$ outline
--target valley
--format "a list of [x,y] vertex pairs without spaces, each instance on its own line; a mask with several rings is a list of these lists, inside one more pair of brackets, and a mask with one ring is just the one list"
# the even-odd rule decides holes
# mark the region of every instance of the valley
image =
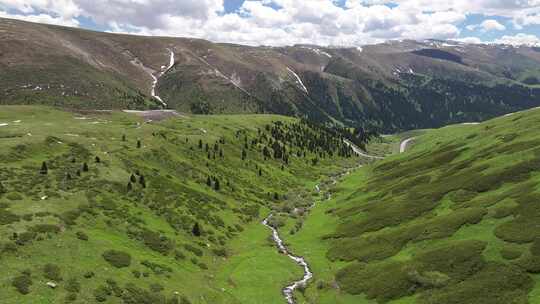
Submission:
[[250,46],[188,38],[116,34],[0,18],[0,255],[0,304],[62,303],[165,304],[540,304],[540,51],[536,46],[472,43],[449,40],[395,40],[359,47],[338,47],[301,44],[286,46]]

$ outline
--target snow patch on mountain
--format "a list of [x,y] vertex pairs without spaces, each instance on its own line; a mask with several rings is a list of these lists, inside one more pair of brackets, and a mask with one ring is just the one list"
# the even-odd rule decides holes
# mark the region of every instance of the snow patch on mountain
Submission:
[[297,83],[301,86],[302,90],[306,93],[310,93],[309,92],[307,88],[302,81],[298,74],[294,72],[291,68],[287,67],[287,69],[296,79]]

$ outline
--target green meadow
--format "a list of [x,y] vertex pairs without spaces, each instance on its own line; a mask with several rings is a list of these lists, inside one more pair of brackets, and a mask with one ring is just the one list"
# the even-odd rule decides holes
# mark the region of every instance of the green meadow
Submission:
[[[540,120],[540,110],[535,109],[495,119],[476,125],[456,125],[434,130],[423,131],[406,152],[365,166],[344,177],[335,185],[327,185],[301,230],[292,235],[286,233],[293,222],[289,220],[282,230],[293,251],[305,257],[313,267],[314,279],[306,289],[296,293],[300,303],[450,303],[540,303],[540,225],[540,134],[536,131]],[[397,136],[404,139],[411,134]]]
[[300,267],[277,251],[269,239],[270,231],[259,222],[274,208],[292,208],[310,203],[314,185],[328,176],[353,165],[359,161],[340,140],[322,129],[307,125],[295,119],[270,115],[185,116],[149,123],[134,115],[120,112],[67,112],[45,107],[3,106],[0,111],[0,252],[2,303],[282,303],[281,287],[303,275]]

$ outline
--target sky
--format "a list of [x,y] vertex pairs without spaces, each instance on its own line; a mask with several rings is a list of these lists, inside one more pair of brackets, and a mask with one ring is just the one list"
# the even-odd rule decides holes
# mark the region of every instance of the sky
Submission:
[[0,17],[84,28],[101,31],[147,35],[203,38],[216,42],[226,42],[253,45],[267,45],[276,46],[300,44],[313,44],[327,46],[358,46],[399,39],[450,39],[473,43],[495,43],[540,45],[540,0],[0,0]]

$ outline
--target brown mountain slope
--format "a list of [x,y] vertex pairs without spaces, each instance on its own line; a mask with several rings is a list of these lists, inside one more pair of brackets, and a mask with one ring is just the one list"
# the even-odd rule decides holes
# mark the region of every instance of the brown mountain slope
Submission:
[[[349,125],[367,124],[380,127],[384,132],[399,129],[434,127],[453,122],[481,120],[509,112],[540,105],[540,52],[537,48],[494,45],[473,45],[444,41],[396,41],[360,48],[329,48],[307,45],[284,47],[252,47],[228,44],[219,44],[197,39],[135,36],[104,33],[4,19],[0,19],[0,104],[48,104],[79,108],[149,108],[162,106],[151,97],[152,77],[164,73],[157,85],[156,92],[171,108],[198,113],[238,113],[267,112],[308,117],[321,121],[337,121]],[[170,50],[175,54],[174,67],[164,71],[170,59]]]

